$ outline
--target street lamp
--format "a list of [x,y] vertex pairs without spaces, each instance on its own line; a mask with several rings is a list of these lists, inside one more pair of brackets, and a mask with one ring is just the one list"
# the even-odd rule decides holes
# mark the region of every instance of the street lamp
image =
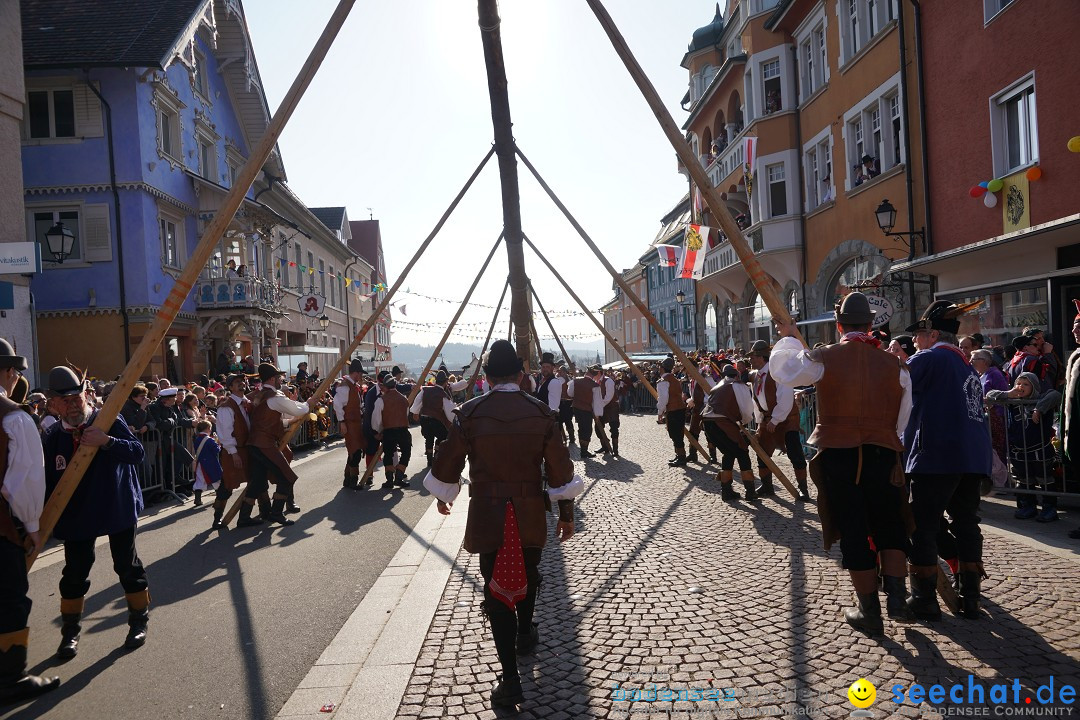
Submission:
[[72,231],[65,227],[62,221],[58,221],[45,233],[45,237],[49,251],[53,256],[57,263],[63,263],[64,259],[72,254],[75,237]]
[[675,296],[678,303],[681,304],[685,301],[686,297],[685,292],[681,289],[677,291]]
[[330,322],[330,318],[324,314],[317,319],[321,328],[324,331],[328,329]]
[[915,258],[915,237],[920,238],[924,253],[926,249],[925,231],[921,230],[910,230],[906,232],[892,232],[896,220],[897,210],[887,199],[883,200],[874,212],[877,224],[885,236],[905,238],[905,242],[909,250],[909,261]]

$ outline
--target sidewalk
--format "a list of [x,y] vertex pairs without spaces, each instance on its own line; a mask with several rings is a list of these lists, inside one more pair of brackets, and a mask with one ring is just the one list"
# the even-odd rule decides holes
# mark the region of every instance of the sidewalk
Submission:
[[[836,548],[824,554],[815,506],[798,504],[785,494],[750,504],[721,502],[713,466],[668,469],[671,446],[651,417],[624,417],[621,445],[628,459],[575,462],[588,487],[577,503],[577,534],[565,544],[550,540],[541,565],[544,581],[536,615],[542,637],[536,655],[520,660],[526,699],[517,716],[528,718],[748,717],[753,715],[850,717],[847,687],[862,676],[878,687],[875,717],[935,717],[929,704],[893,704],[893,686],[968,683],[1019,683],[1032,692],[1054,674],[1056,684],[1080,684],[1079,542],[1072,546],[1064,534],[1078,523],[1080,512],[1063,512],[1063,521],[1044,527],[1012,520],[1009,505],[999,499],[986,502],[984,607],[988,616],[977,623],[947,616],[939,623],[902,625],[886,621],[886,638],[876,642],[850,629],[839,614],[853,597]],[[478,608],[482,596],[477,559],[460,550],[466,513],[465,492],[447,519],[431,509],[278,718],[490,718],[516,715],[510,711],[491,711],[487,699],[498,672],[498,662]],[[664,690],[683,691],[683,701],[665,701]],[[657,691],[630,702],[634,690]],[[326,702],[336,704],[333,713],[318,712]]]

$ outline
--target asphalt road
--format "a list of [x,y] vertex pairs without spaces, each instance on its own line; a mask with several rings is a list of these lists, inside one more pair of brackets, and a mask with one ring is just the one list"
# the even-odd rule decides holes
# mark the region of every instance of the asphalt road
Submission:
[[379,472],[372,490],[354,491],[340,487],[346,452],[340,442],[326,450],[316,451],[298,467],[297,502],[303,510],[293,525],[210,531],[212,512],[209,505],[160,513],[141,522],[137,546],[148,573],[152,599],[148,643],[132,653],[121,648],[126,634],[126,605],[106,546],[98,546],[77,658],[61,665],[52,657],[59,640],[59,594],[60,562],[34,569],[29,578],[32,600],[29,664],[31,672],[61,676],[61,687],[29,704],[1,709],[0,720],[42,718],[57,720],[177,718],[273,718],[375,581],[432,501],[423,487],[423,442],[417,430],[413,432],[421,451],[409,470],[413,488],[382,492]]

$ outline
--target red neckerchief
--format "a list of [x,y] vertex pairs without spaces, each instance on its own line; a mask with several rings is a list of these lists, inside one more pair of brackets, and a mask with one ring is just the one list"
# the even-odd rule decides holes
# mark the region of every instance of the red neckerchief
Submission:
[[843,342],[858,342],[870,345],[876,348],[880,348],[882,344],[880,340],[868,334],[860,332],[846,333],[842,339]]
[[970,365],[970,361],[958,347],[952,345],[947,343],[943,343],[931,349],[937,349],[938,347],[946,349],[952,352],[958,356],[966,365]]

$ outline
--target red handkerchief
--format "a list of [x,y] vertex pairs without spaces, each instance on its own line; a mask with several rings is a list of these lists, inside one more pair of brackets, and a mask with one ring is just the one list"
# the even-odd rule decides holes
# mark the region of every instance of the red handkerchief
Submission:
[[507,501],[504,525],[504,536],[503,543],[497,554],[493,574],[488,585],[494,596],[507,605],[511,610],[515,609],[516,603],[524,599],[527,593],[527,580],[522,549],[515,512],[511,501]]

